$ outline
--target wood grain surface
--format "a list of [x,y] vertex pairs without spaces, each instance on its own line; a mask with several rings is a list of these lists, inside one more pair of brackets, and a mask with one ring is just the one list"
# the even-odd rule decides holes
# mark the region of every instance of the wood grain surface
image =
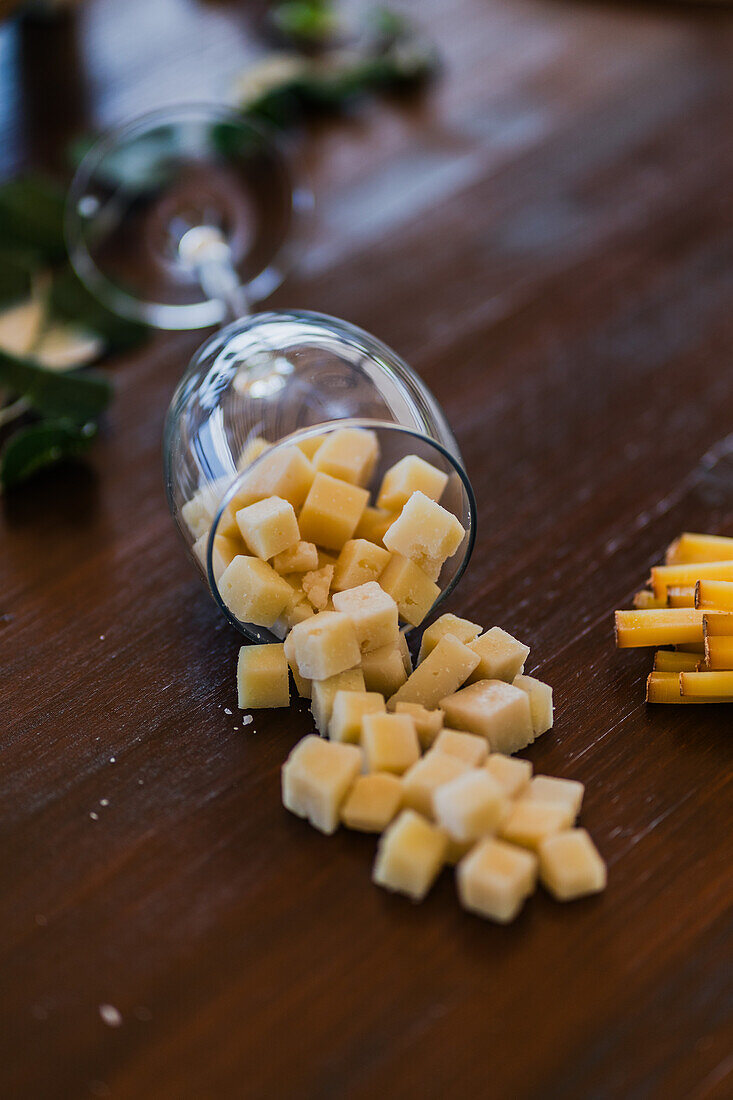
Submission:
[[[229,1098],[696,1098],[732,1095],[731,711],[720,707],[646,708],[641,698],[650,655],[614,651],[610,623],[681,528],[733,532],[733,16],[724,10],[523,0],[424,0],[409,6],[441,46],[446,69],[430,95],[410,103],[367,103],[348,121],[318,125],[300,152],[320,200],[317,230],[301,270],[271,302],[332,312],[377,333],[409,360],[440,399],[456,432],[480,503],[478,546],[451,608],[486,624],[499,623],[532,645],[531,666],[556,689],[556,727],[527,752],[537,769],[588,784],[582,818],[609,864],[607,893],[563,907],[539,892],[513,927],[498,928],[460,912],[450,873],[417,908],[370,885],[374,840],[343,831],[329,840],[281,809],[279,766],[311,724],[304,703],[239,723],[233,675],[239,638],[221,619],[184,555],[165,507],[161,472],[161,428],[169,396],[202,334],[156,335],[143,350],[109,364],[117,395],[89,464],[48,473],[0,508],[0,1092],[5,1098]],[[262,48],[255,26],[263,5],[164,0],[95,0],[65,23],[9,23],[0,29],[0,176],[27,165],[59,167],[68,137],[160,104],[224,96],[233,75]],[[104,1023],[101,1005],[118,1009],[120,1026]]]

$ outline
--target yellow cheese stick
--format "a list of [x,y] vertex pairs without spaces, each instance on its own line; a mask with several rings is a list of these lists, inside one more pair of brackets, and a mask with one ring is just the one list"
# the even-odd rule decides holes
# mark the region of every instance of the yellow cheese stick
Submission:
[[733,582],[719,580],[700,579],[695,586],[695,608],[709,610],[733,611]]
[[[680,678],[676,673],[658,672],[654,671],[648,676],[646,690],[646,702],[654,704],[668,704],[718,702],[729,701],[725,698],[713,697],[696,698],[684,697],[680,692]],[[696,672],[691,675],[700,675]]]
[[731,701],[733,697],[733,671],[712,671],[708,672],[680,672],[680,685],[683,696],[690,698],[703,699],[710,701]]
[[733,636],[715,636],[706,638],[705,646],[706,666],[708,670],[733,670]]
[[693,608],[649,610],[616,611],[615,616],[616,644],[620,648],[687,644],[702,644],[702,623],[703,613]]
[[665,558],[666,563],[670,565],[699,562],[718,562],[724,560],[733,560],[733,538],[722,536],[685,532],[668,547]]
[[696,643],[682,644],[675,645],[676,650],[683,653],[700,655],[704,654],[704,645],[701,641]]
[[724,637],[733,635],[733,615],[729,612],[705,611],[703,617],[703,630],[704,636],[720,636]]
[[650,584],[655,596],[660,599],[666,598],[668,588],[673,587],[693,586],[701,580],[733,581],[733,559],[713,562],[670,565],[653,567],[651,571]]
[[670,587],[667,591],[666,606],[674,608],[690,607],[694,607],[695,594],[695,590],[694,586],[685,586],[681,587]]
[[658,600],[650,590],[644,589],[636,593],[633,598],[633,606],[638,610],[660,609],[667,606],[666,600]]
[[698,655],[679,652],[674,652],[667,650],[658,650],[655,655],[653,669],[656,672],[664,672],[678,674],[683,671],[696,671],[698,662]]

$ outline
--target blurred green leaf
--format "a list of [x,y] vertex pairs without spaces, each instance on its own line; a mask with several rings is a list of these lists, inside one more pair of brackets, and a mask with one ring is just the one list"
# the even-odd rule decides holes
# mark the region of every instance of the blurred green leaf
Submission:
[[0,186],[0,246],[5,251],[16,250],[35,257],[36,263],[45,265],[64,259],[66,255],[63,228],[64,207],[65,199],[64,190],[52,181],[38,175],[28,175],[7,181]]
[[81,426],[64,419],[42,421],[19,429],[7,443],[0,457],[0,481],[6,489],[24,481],[40,470],[65,458],[77,457],[86,451],[97,432],[96,424],[90,422]]
[[274,29],[294,43],[308,46],[329,44],[338,29],[340,21],[333,0],[284,0],[270,9],[269,20]]
[[106,379],[89,371],[60,373],[42,367],[28,360],[12,356],[0,351],[0,386],[18,397],[24,397],[36,411],[47,416],[64,419],[79,425],[97,418],[111,400],[112,388]]
[[31,291],[33,270],[35,266],[29,257],[25,256],[20,252],[9,251],[4,249],[0,240],[0,309],[28,297]]

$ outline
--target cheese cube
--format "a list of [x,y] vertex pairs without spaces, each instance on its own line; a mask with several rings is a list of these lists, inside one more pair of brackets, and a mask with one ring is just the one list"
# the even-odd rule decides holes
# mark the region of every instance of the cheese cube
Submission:
[[367,505],[364,510],[354,533],[355,538],[368,541],[381,547],[384,534],[398,516],[399,512],[387,511]]
[[582,782],[541,775],[536,775],[521,794],[523,800],[557,804],[565,807],[572,816],[572,822],[576,819],[580,811],[584,793],[584,786]]
[[388,773],[372,773],[358,777],[341,809],[341,820],[347,827],[364,832],[382,832],[396,816],[402,806],[402,783],[399,777]]
[[499,827],[499,834],[506,840],[519,845],[536,850],[545,838],[568,828],[573,824],[573,814],[561,803],[546,803],[521,799],[512,803],[508,814]]
[[237,467],[238,471],[242,472],[273,445],[262,437],[255,435],[243,447],[237,460]]
[[347,591],[334,593],[333,598],[334,608],[348,616],[353,623],[362,652],[371,652],[387,646],[397,646],[399,634],[397,605],[392,597],[383,591],[378,583],[371,581]]
[[607,877],[605,864],[586,830],[578,828],[558,833],[543,840],[538,847],[540,877],[543,884],[558,901],[570,900],[602,891],[606,885]]
[[511,683],[517,675],[521,673],[525,661],[530,651],[529,647],[518,641],[505,631],[495,626],[468,645],[479,657],[479,662],[470,682],[485,680],[501,680]]
[[527,746],[534,739],[528,695],[501,680],[488,680],[472,684],[441,700],[440,704],[450,727],[482,735],[488,739],[492,752],[511,754]]
[[294,509],[299,509],[305,500],[313,482],[315,472],[313,467],[301,450],[296,446],[276,448],[261,459],[243,479],[235,498],[240,502],[240,508],[270,496],[275,496],[290,502]]
[[407,558],[394,553],[378,580],[383,590],[392,596],[398,606],[400,617],[412,626],[418,626],[427,615],[440,595],[440,589],[420,568]]
[[464,760],[473,767],[477,767],[484,763],[488,754],[488,744],[485,738],[480,736],[444,728],[439,734],[433,745],[434,750],[456,756]]
[[373,882],[390,890],[405,894],[415,901],[423,900],[442,868],[447,844],[445,834],[420,815],[411,810],[403,810],[397,818],[381,836],[373,872]]
[[302,698],[312,699],[312,681],[305,678],[301,677],[296,664],[288,661],[298,695]]
[[533,854],[493,838],[486,838],[476,845],[466,857],[462,859],[457,868],[457,885],[460,902],[464,908],[476,914],[501,923],[507,923],[514,919],[522,907],[524,900],[534,891],[537,874],[537,859]]
[[295,444],[311,462],[316,453],[325,441],[326,435],[314,435],[301,440]]
[[379,456],[379,446],[375,432],[363,429],[345,428],[327,433],[322,444],[314,455],[313,462],[316,470],[358,486],[367,486],[371,479]]
[[437,580],[444,562],[455,554],[463,541],[465,532],[459,520],[450,512],[418,490],[412,494],[398,518],[385,533],[383,541],[386,548],[411,560],[433,581]]
[[397,641],[398,648],[402,657],[406,676],[411,675],[413,670],[412,657],[410,651],[404,632],[400,630]]
[[297,544],[300,538],[297,520],[292,504],[285,500],[273,496],[236,511],[236,519],[243,538],[252,553],[263,560],[267,560]]
[[469,648],[449,634],[443,637],[422,664],[419,664],[406,681],[388,701],[388,709],[393,710],[398,702],[407,702],[418,703],[430,709],[437,707],[442,698],[456,691],[466,680],[475,667],[478,659]]
[[284,806],[298,816],[306,819],[316,828],[327,835],[333,833],[338,828],[340,807],[361,770],[362,752],[357,746],[336,743],[324,740],[316,735],[309,735],[300,741],[292,751],[282,769],[282,796]]
[[286,707],[290,704],[288,668],[282,644],[260,644],[240,647],[237,670],[238,708],[243,709],[271,708]]
[[421,704],[401,702],[395,703],[395,713],[400,714],[407,714],[413,719],[422,749],[429,749],[432,745],[443,727],[444,713],[441,709],[429,710]]
[[459,863],[475,846],[475,841],[459,841],[452,837],[448,836],[448,843],[445,858],[445,863],[449,865],[454,865]]
[[322,736],[326,735],[332,715],[335,698],[339,692],[364,692],[364,678],[360,669],[354,668],[336,674],[326,679],[313,681],[312,686],[312,702],[311,709],[316,727]]
[[284,579],[267,563],[256,557],[237,555],[226,568],[219,579],[218,586],[222,599],[235,617],[242,622],[271,628],[292,600],[292,589]]
[[369,771],[384,771],[402,775],[420,756],[420,748],[414,724],[408,716],[402,716],[374,713],[364,715],[362,722],[362,730],[361,743]]
[[363,653],[361,659],[361,667],[364,674],[367,690],[371,692],[377,692],[386,697],[392,696],[405,681],[407,677],[405,671],[403,658],[398,645],[389,645],[373,651]]
[[322,680],[359,665],[360,651],[356,634],[351,618],[338,612],[323,611],[294,626],[286,642],[286,653],[289,659],[293,655],[301,676],[313,680]]
[[531,762],[499,753],[491,753],[487,761],[485,767],[493,777],[498,781],[507,797],[514,798],[519,797],[527,787],[532,775],[532,766]]
[[377,504],[380,509],[399,512],[415,491],[419,491],[429,498],[435,501],[439,500],[448,482],[448,475],[415,455],[407,455],[385,473],[377,499]]
[[319,566],[317,549],[314,543],[298,541],[295,545],[279,553],[273,558],[272,565],[280,574],[299,574],[317,570]]
[[403,804],[429,818],[434,818],[434,795],[439,788],[457,778],[469,770],[471,766],[458,757],[434,751],[430,751],[411,766],[403,776]]
[[327,549],[340,550],[347,541],[351,539],[369,497],[368,491],[322,473],[317,472],[299,516],[300,531],[303,538]]
[[303,593],[299,593],[285,609],[272,628],[273,632],[284,638],[294,626],[308,618],[312,617],[314,613],[313,607],[308,601]]
[[446,634],[450,633],[464,644],[468,644],[476,639],[481,632],[482,627],[467,620],[450,613],[446,613],[439,618],[426,629],[422,637],[421,646],[418,659],[418,663],[422,662],[432,651],[440,639]]
[[437,789],[434,796],[434,806],[436,819],[449,835],[459,841],[470,841],[495,832],[506,814],[508,806],[501,787],[485,769],[471,769],[464,774]]
[[303,590],[310,603],[318,610],[324,610],[327,606],[329,599],[329,594],[334,571],[334,565],[327,565],[320,569],[304,574],[302,582]]
[[184,503],[181,509],[181,517],[186,524],[192,536],[197,539],[208,532],[222,496],[223,488],[217,482],[211,485],[205,485],[198,489],[189,500]]
[[375,692],[344,690],[339,690],[334,697],[332,712],[327,734],[332,740],[359,744],[361,739],[362,719],[366,714],[385,713],[386,709],[383,696]]
[[514,686],[527,692],[529,698],[534,737],[538,736],[550,729],[553,724],[553,700],[552,687],[532,677],[519,674],[512,681]]
[[[217,584],[226,568],[236,556],[242,553],[241,538],[234,539],[218,534],[214,536],[212,555],[212,567],[215,580]],[[192,549],[206,572],[207,566],[207,558],[209,530],[193,543]]]
[[369,581],[375,582],[390,560],[390,555],[387,550],[364,539],[353,539],[345,543],[337,560],[333,583],[333,591],[342,591],[355,588]]

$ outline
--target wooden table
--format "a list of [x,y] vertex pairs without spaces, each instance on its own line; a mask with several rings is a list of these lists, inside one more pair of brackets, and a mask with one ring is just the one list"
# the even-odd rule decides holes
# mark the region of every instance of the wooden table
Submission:
[[[0,742],[0,1093],[7,1097],[209,1098],[690,1097],[731,1096],[731,714],[722,708],[647,708],[642,701],[649,654],[614,651],[610,623],[681,528],[733,532],[733,262],[732,21],[727,11],[523,0],[428,0],[414,5],[445,56],[444,78],[426,98],[409,105],[367,104],[351,121],[319,127],[305,154],[321,204],[318,233],[302,270],[272,301],[341,315],[382,336],[425,377],[455,427],[480,504],[479,544],[452,608],[486,624],[498,622],[532,644],[531,666],[555,686],[556,727],[527,753],[537,769],[587,783],[583,818],[609,864],[606,894],[563,907],[539,892],[513,927],[499,928],[462,913],[448,873],[419,908],[370,885],[374,840],[345,832],[327,840],[280,807],[278,770],[291,747],[310,727],[305,705],[262,714],[244,731],[237,717],[234,672],[239,639],[220,617],[185,558],[164,504],[160,454],[161,426],[169,395],[202,334],[157,335],[144,350],[110,365],[117,397],[87,469],[56,470],[3,502],[0,585],[3,733]],[[261,7],[176,0],[97,0],[66,26],[6,26],[0,33],[0,173],[29,163],[54,165],[71,133],[167,102],[223,95],[233,74],[260,49],[251,17]],[[120,1027],[103,1022],[102,1005],[119,1010]]]

